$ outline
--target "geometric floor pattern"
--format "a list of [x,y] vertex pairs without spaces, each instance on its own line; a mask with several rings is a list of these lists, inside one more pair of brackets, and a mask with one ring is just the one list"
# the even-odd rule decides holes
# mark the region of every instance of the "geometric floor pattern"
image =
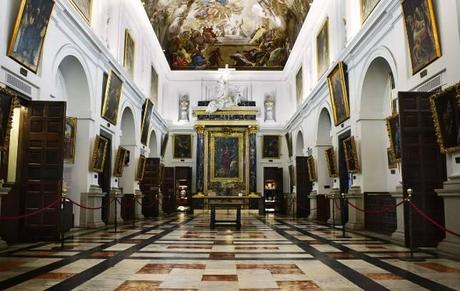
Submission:
[[147,220],[124,226],[116,233],[109,229],[76,232],[65,241],[65,249],[58,249],[59,245],[47,243],[17,246],[0,254],[0,290],[219,290],[271,290],[275,291],[294,290],[460,290],[460,261],[438,257],[433,254],[421,251],[416,252],[415,256],[425,260],[420,262],[408,262],[400,259],[409,256],[409,249],[362,235],[347,233],[348,237],[341,237],[342,231],[303,220],[285,219],[272,216],[260,217],[248,214],[243,214],[241,231],[225,226],[210,230],[208,214],[192,216],[181,215],[155,220]]

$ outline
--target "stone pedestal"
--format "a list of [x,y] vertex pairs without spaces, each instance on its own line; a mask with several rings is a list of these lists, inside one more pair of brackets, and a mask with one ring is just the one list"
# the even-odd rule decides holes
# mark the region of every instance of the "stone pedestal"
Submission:
[[[123,196],[121,190],[117,188],[112,188],[110,193],[111,194],[107,196],[110,200],[111,201],[115,199],[118,201],[114,201],[109,204],[108,211],[108,223],[110,224],[114,224],[115,222],[115,214],[118,223],[122,221],[121,214],[121,199]],[[115,203],[117,203],[116,207],[115,208]]]
[[[364,219],[365,215],[364,212],[358,210],[348,205],[348,216],[349,218],[346,227],[353,230],[359,230],[364,229]],[[348,194],[346,196],[349,202],[361,209],[364,209],[364,201],[360,186],[352,186],[349,190]]]
[[309,196],[310,202],[310,213],[308,217],[308,220],[316,220],[317,218],[318,209],[317,208],[317,191],[312,191]]
[[[4,188],[1,181],[0,182],[0,216],[1,214],[1,204],[3,197],[4,196],[8,194],[11,189],[9,188]],[[0,250],[4,249],[8,247],[7,243],[0,238]]]
[[[460,179],[451,180],[444,183],[444,189],[437,189],[436,191],[440,197],[444,198],[445,225],[446,228],[456,233],[460,233]],[[453,254],[460,257],[460,237],[455,236],[449,233],[446,233],[446,237],[443,241],[439,243],[437,248],[442,251]]]
[[143,219],[144,217],[142,213],[142,201],[143,195],[141,191],[140,190],[136,190],[135,197],[135,218],[138,219]]
[[[404,205],[401,205],[396,209],[397,227],[395,231],[391,235],[393,239],[399,242],[404,243],[405,241],[405,233],[404,212]],[[395,198],[397,204],[401,203],[404,199],[402,186],[398,186],[395,192],[390,193],[393,198]]]
[[[330,207],[329,206],[330,212],[329,218],[330,217],[326,223],[331,224],[335,223],[335,225],[339,225],[341,223],[341,219],[340,204],[339,198],[340,196],[340,192],[338,188],[333,188],[330,193],[330,194],[325,196],[328,198]],[[331,198],[335,197],[335,202],[334,204],[334,199]]]
[[[81,208],[80,211],[80,226],[88,228],[96,228],[104,226],[104,222],[102,220],[102,209],[92,210]],[[96,186],[91,186],[88,193],[81,193],[80,201],[82,205],[93,208],[100,207],[102,206],[102,199],[104,196],[100,187]]]

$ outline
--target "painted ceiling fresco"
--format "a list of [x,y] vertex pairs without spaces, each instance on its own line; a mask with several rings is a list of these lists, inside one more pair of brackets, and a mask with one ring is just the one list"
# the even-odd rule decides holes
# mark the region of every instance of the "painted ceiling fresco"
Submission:
[[287,60],[313,0],[145,0],[144,5],[150,20],[172,69],[214,69],[228,65],[232,68],[254,70],[282,70]]

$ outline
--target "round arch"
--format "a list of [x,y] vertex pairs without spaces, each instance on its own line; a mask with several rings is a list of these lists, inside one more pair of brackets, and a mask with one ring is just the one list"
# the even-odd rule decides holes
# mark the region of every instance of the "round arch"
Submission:
[[135,121],[133,112],[131,108],[127,106],[122,112],[121,119],[121,131],[122,133],[120,137],[120,145],[127,145],[131,146],[136,145],[136,142]]
[[159,157],[158,144],[157,136],[155,131],[153,130],[152,129],[150,136],[149,141],[150,157],[153,158]]
[[302,156],[305,154],[303,153],[304,147],[304,139],[302,130],[300,130],[297,132],[296,139],[296,145],[295,152],[296,156]]

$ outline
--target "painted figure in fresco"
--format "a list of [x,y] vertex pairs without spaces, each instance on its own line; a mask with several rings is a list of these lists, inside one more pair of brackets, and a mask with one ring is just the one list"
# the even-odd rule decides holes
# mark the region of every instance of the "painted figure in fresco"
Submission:
[[104,165],[103,164],[104,155],[105,145],[106,145],[104,141],[102,140],[100,140],[99,144],[98,142],[97,154],[95,160],[94,165],[96,169],[102,169]]
[[68,123],[65,124],[64,144],[64,159],[70,159],[72,158],[73,140],[73,126]]

